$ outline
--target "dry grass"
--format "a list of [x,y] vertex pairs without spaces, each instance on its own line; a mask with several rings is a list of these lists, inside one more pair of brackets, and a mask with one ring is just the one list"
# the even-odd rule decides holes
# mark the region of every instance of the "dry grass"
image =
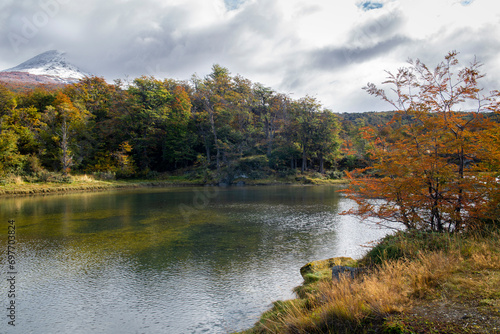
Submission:
[[[464,305],[477,305],[478,320],[482,312],[488,312],[491,322],[475,325],[477,329],[468,329],[462,333],[481,333],[497,329],[495,321],[500,321],[500,311],[494,308],[499,306],[500,294],[500,234],[496,232],[487,237],[471,236],[443,236],[442,245],[438,247],[438,240],[432,248],[442,248],[438,250],[420,250],[414,245],[421,244],[422,240],[404,240],[406,256],[395,259],[385,259],[379,265],[372,267],[371,272],[357,279],[343,278],[336,282],[322,275],[319,281],[309,283],[309,288],[300,291],[309,291],[296,300],[277,303],[248,333],[366,333],[386,330],[391,333],[428,332],[425,326],[440,328],[436,333],[457,333],[457,320],[450,315],[447,323],[440,324],[420,318],[405,318],[405,323],[398,320],[399,315],[408,314],[416,304],[421,310],[434,303],[450,303],[457,306],[455,313],[460,314],[458,307],[469,310],[473,307]],[[452,306],[448,306],[444,309],[454,315]],[[447,315],[440,317],[443,321],[447,320]],[[482,325],[485,331],[478,330]],[[422,236],[429,242],[428,236]]]
[[83,175],[76,175],[72,176],[72,180],[73,182],[88,183],[96,182],[95,178],[94,177],[90,175],[85,174]]
[[311,293],[308,298],[307,308],[299,308],[297,303],[291,305],[296,307],[290,309],[286,316],[281,320],[285,333],[317,333],[337,331],[349,333],[361,328],[366,321],[375,318],[382,318],[390,314],[402,312],[414,298],[423,298],[428,295],[431,290],[439,286],[457,267],[459,263],[459,258],[441,253],[430,253],[420,256],[418,261],[410,261],[403,260],[387,262],[363,278],[354,280],[344,277],[340,281],[324,280],[319,282],[315,293]]
[[20,185],[24,184],[23,178],[20,176],[12,174],[10,174],[3,176],[1,179],[1,183],[5,184]]

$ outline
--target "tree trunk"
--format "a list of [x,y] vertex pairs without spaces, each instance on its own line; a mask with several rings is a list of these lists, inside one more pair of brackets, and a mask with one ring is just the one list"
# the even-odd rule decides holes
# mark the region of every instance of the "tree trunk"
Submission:
[[214,112],[210,105],[209,107],[208,105],[208,111],[210,116],[210,120],[212,132],[214,137],[214,143],[216,150],[216,165],[218,172],[220,169],[220,148],[219,148],[217,132],[216,130],[214,116]]
[[60,145],[62,150],[61,165],[62,163],[62,171],[64,176],[67,176],[71,165],[72,159],[70,155],[69,146],[69,139],[68,128],[66,120],[64,120],[61,127],[61,141]]
[[324,154],[320,153],[320,167],[319,172],[322,174],[324,174],[324,160],[323,155]]
[[302,154],[302,166],[301,170],[303,174],[307,168],[307,159],[306,150],[305,146],[304,146]]

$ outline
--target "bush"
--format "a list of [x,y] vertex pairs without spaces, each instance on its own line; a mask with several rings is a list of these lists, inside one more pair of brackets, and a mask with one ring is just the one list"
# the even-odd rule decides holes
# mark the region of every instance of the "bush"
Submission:
[[246,174],[260,170],[267,170],[269,165],[269,159],[264,155],[257,155],[253,156],[245,157],[238,159],[234,166],[234,169]]
[[387,260],[396,260],[401,258],[410,259],[415,259],[423,252],[448,251],[452,244],[458,244],[460,236],[453,236],[449,234],[426,231],[412,230],[408,231],[400,231],[393,235],[386,236],[381,242],[366,254],[362,261],[372,264],[379,264]]
[[21,176],[13,174],[7,174],[0,179],[0,184],[6,185],[7,184],[22,184],[23,182],[23,180]]
[[33,155],[29,155],[28,157],[27,155],[26,161],[24,167],[24,171],[27,175],[31,175],[35,176],[47,171],[43,167],[40,160],[37,156]]
[[345,176],[345,172],[343,171],[335,170],[331,170],[333,171],[328,171],[326,174],[327,178],[336,180],[337,179],[341,179]]
[[114,172],[107,171],[105,172],[95,172],[93,173],[93,177],[98,180],[107,181],[116,179],[116,173]]
[[45,182],[64,183],[68,183],[72,182],[72,179],[70,175],[66,175],[66,176],[60,173],[55,172],[51,172],[44,170],[40,171],[42,172],[37,173],[37,178],[38,182]]
[[299,173],[300,172],[296,169],[282,169],[284,170],[280,170],[277,172],[279,177],[296,177]]

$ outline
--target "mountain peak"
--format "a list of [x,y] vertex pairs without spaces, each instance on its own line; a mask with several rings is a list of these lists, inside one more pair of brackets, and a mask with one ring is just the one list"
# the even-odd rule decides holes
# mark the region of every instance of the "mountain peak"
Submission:
[[51,50],[40,54],[12,68],[2,71],[3,72],[24,72],[35,75],[42,75],[55,77],[67,82],[75,82],[85,77],[90,75],[82,71],[77,67],[66,60],[65,53],[57,50]]

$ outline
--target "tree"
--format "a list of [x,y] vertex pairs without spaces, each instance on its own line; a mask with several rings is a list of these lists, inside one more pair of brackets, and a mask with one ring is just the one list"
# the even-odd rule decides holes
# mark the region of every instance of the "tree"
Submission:
[[313,151],[319,162],[319,172],[323,174],[325,173],[324,165],[325,161],[330,162],[334,161],[337,157],[339,153],[340,144],[341,142],[339,138],[339,126],[337,118],[330,110],[325,110],[315,116],[318,118],[317,127],[314,132],[313,145]]
[[313,162],[318,161],[319,172],[324,173],[324,165],[325,159],[329,161],[335,158],[338,151],[340,144],[338,135],[339,129],[336,116],[330,110],[322,110],[321,105],[315,98],[307,96],[293,103],[293,120],[291,126],[295,134],[295,138],[296,142],[300,148],[302,160],[301,171],[304,172],[308,167],[308,161],[312,161],[312,166],[316,166]]
[[[233,146],[234,140],[241,141],[241,137],[235,138],[237,134],[234,130],[234,126],[247,122],[243,111],[243,107],[238,100],[240,94],[237,90],[239,83],[232,78],[228,69],[216,64],[212,68],[212,72],[205,79],[193,78],[194,90],[194,117],[200,129],[207,155],[207,160],[210,164],[212,154],[211,153],[212,149],[215,149],[215,161],[217,171],[220,171],[223,163],[233,151]],[[238,122],[236,116],[237,112],[242,110],[240,121],[243,123]],[[240,88],[247,83],[240,82]]]
[[74,160],[75,156],[79,153],[78,136],[81,132],[85,122],[88,117],[88,113],[74,106],[69,97],[60,91],[56,96],[53,106],[48,106],[42,118],[45,123],[41,132],[41,136],[44,143],[45,158],[53,165],[54,169],[59,165],[63,173],[67,175],[71,167],[80,159]]
[[297,142],[299,143],[302,153],[302,160],[301,171],[304,172],[307,168],[307,162],[310,154],[311,145],[312,147],[315,133],[315,129],[318,125],[318,120],[316,116],[319,112],[321,105],[312,97],[307,96],[300,99],[294,103],[294,117],[297,128]]
[[8,90],[5,86],[1,85],[0,86],[0,117],[6,115],[7,115],[15,109],[17,105],[17,102],[15,97],[13,93]]
[[[370,83],[366,88],[368,93],[386,101],[396,108],[392,127],[387,129],[387,136],[382,137],[373,132],[365,134],[371,145],[370,154],[374,162],[370,170],[371,176],[354,180],[350,188],[344,192],[358,203],[358,207],[347,212],[366,217],[375,217],[383,220],[403,223],[407,228],[429,230],[441,232],[456,232],[476,227],[482,223],[497,205],[494,194],[495,190],[493,175],[485,172],[484,164],[499,154],[483,144],[482,136],[492,125],[482,112],[496,110],[498,93],[494,92],[487,96],[483,95],[477,81],[483,77],[479,70],[481,66],[476,60],[468,66],[460,68],[456,52],[451,52],[434,69],[430,69],[419,60],[409,62],[409,67],[399,69],[397,74],[390,73],[384,84],[390,84],[395,98],[390,98],[383,90]],[[476,110],[470,111],[473,105]]]
[[10,130],[2,130],[0,133],[0,176],[10,173],[19,173],[22,169],[24,162],[24,158],[19,152],[17,145],[18,137],[14,131]]
[[189,96],[184,87],[173,81],[169,83],[169,90],[173,98],[169,102],[169,112],[165,124],[165,137],[163,149],[163,160],[175,168],[178,168],[180,164],[186,164],[195,159],[196,155],[193,148],[196,140],[196,136],[191,130],[191,109],[192,105]]
[[128,90],[131,96],[133,102],[127,122],[129,126],[130,140],[135,152],[136,160],[139,164],[142,170],[160,169],[165,135],[165,125],[170,111],[169,104],[172,100],[172,96],[163,82],[152,77],[143,76],[134,80],[132,85]]

